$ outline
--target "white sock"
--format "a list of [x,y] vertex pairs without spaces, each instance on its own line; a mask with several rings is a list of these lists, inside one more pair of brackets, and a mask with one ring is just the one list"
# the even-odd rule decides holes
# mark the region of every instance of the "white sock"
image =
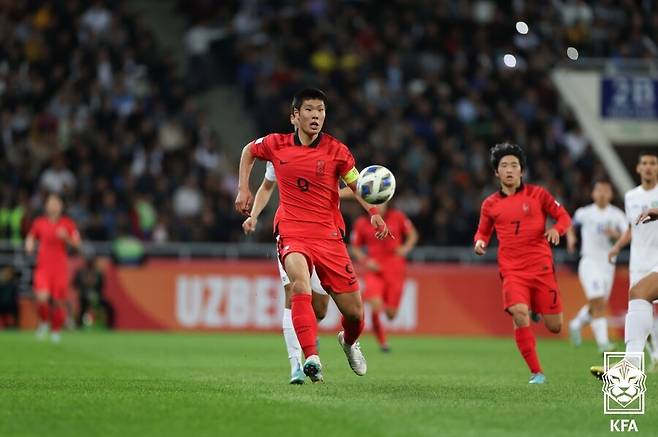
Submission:
[[629,301],[625,325],[625,334],[626,352],[643,352],[647,338],[651,331],[653,323],[653,307],[651,303],[642,299],[633,299]]
[[287,349],[292,373],[301,366],[301,356],[302,352],[301,347],[296,335],[293,324],[291,310],[284,307],[283,313],[282,324],[283,334]]
[[589,312],[589,305],[585,304],[579,311],[575,317],[571,320],[570,324],[573,329],[581,329],[585,326],[591,322],[591,316]]
[[603,347],[609,343],[608,332],[608,326],[606,316],[591,320],[591,328],[593,332],[596,342],[599,347]]

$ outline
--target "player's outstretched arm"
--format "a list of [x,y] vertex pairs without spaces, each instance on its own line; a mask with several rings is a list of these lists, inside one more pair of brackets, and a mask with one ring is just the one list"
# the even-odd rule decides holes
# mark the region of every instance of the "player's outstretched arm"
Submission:
[[627,229],[617,241],[611,249],[608,255],[608,259],[610,263],[614,264],[616,258],[624,247],[629,244],[632,239],[632,232],[630,224]]
[[489,212],[489,207],[486,199],[481,206],[480,219],[479,218],[478,228],[474,237],[474,253],[480,256],[484,255],[486,252],[486,248],[493,232],[494,220]]
[[241,155],[239,167],[239,172],[238,193],[235,202],[235,210],[244,215],[249,216],[252,208],[253,200],[253,196],[249,187],[249,179],[256,158],[251,152],[251,143],[243,148]]
[[276,182],[264,178],[254,197],[254,202],[249,217],[243,222],[242,227],[246,235],[255,231],[257,224],[258,218],[265,207],[268,203],[276,186]]

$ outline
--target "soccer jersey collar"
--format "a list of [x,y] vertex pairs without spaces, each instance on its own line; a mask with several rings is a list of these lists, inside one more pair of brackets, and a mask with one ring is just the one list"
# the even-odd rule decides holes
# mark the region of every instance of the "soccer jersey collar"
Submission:
[[[315,140],[310,144],[307,146],[314,148],[318,146],[322,138],[322,132],[320,132]],[[303,145],[299,137],[298,132],[294,132],[294,144],[298,146],[302,146]]]
[[[517,194],[522,191],[525,187],[524,183],[522,181],[518,188],[514,194]],[[503,192],[502,188],[499,189],[499,194],[503,197],[508,197],[508,195],[507,194]]]

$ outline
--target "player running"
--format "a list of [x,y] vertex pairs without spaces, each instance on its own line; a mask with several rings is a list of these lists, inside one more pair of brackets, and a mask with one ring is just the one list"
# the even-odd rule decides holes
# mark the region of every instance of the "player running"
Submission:
[[600,353],[614,349],[614,345],[609,342],[607,320],[605,314],[607,304],[613,285],[615,270],[615,265],[608,261],[607,255],[613,245],[612,241],[616,241],[628,227],[626,217],[620,209],[610,204],[613,194],[612,187],[609,181],[597,181],[594,185],[591,195],[594,203],[577,209],[574,215],[573,222],[574,226],[567,233],[568,252],[574,252],[577,241],[576,233],[573,228],[579,227],[582,240],[581,255],[578,270],[579,279],[588,301],[569,323],[569,329],[572,341],[577,346],[581,344],[581,329],[590,323]]
[[[550,244],[557,245],[564,234],[571,225],[570,217],[564,208],[544,188],[523,183],[522,178],[526,162],[524,151],[517,144],[503,143],[494,146],[491,150],[491,163],[500,183],[500,190],[486,198],[482,204],[479,225],[474,238],[475,243],[474,250],[477,255],[484,255],[494,229],[499,241],[498,262],[502,285],[504,309],[513,317],[516,344],[531,372],[530,384],[542,384],[546,381],[536,351],[536,341],[530,327],[530,311],[543,315],[545,326],[553,333],[559,333],[562,326],[562,306],[554,269]],[[556,224],[546,230],[547,215],[556,220]]]
[[39,340],[44,339],[48,332],[50,323],[52,329],[51,340],[57,344],[61,339],[60,331],[66,319],[65,302],[68,295],[69,279],[69,272],[67,246],[78,248],[80,244],[80,236],[74,222],[69,218],[63,215],[63,200],[58,194],[52,193],[47,196],[45,207],[45,215],[35,219],[26,238],[25,247],[27,253],[32,254],[35,250],[35,242],[39,240],[39,247],[34,275],[34,289],[36,297],[39,322],[36,334]]
[[[629,225],[626,231],[611,249],[608,258],[612,261],[627,244],[631,244],[629,265],[630,281],[629,303],[626,319],[625,334],[626,352],[641,352],[647,344],[651,360],[650,368],[655,371],[658,366],[658,323],[653,317],[653,309],[651,296],[655,279],[651,279],[658,266],[658,222],[646,218],[653,219],[655,210],[658,206],[658,153],[654,151],[644,151],[639,155],[636,170],[641,179],[641,184],[625,194],[625,211]],[[602,377],[602,367],[594,366],[590,369],[595,376]],[[650,342],[645,341],[650,333]]]
[[[236,210],[248,216],[254,199],[249,189],[249,177],[256,158],[272,162],[280,189],[280,211],[273,226],[276,232],[279,257],[292,284],[291,311],[294,328],[305,357],[304,372],[314,382],[323,381],[322,368],[317,349],[317,322],[312,305],[310,272],[315,269],[323,287],[331,296],[341,313],[343,330],[338,335],[338,340],[346,355],[351,368],[359,376],[366,374],[367,364],[357,341],[363,329],[363,306],[352,264],[335,217],[339,204],[338,183],[341,178],[354,192],[359,173],[355,167],[355,161],[347,146],[322,131],[327,99],[325,93],[316,89],[304,89],[295,95],[293,101],[294,115],[298,123],[298,132],[290,134],[271,134],[249,143],[242,151],[239,173],[239,189],[235,204]],[[378,238],[385,238],[390,235],[386,224],[375,208],[366,203]]]
[[[376,238],[373,234],[369,220],[363,216],[359,217],[354,224],[352,232],[350,249],[356,261],[364,266],[366,272],[364,276],[365,286],[363,298],[371,307],[372,326],[382,352],[390,351],[385,332],[380,320],[380,316],[383,307],[388,320],[392,320],[396,317],[402,295],[406,268],[406,256],[415,246],[418,240],[418,234],[412,223],[402,211],[389,207],[387,203],[376,206],[386,222],[391,232],[397,238],[381,240]],[[367,253],[362,248],[366,247]]]

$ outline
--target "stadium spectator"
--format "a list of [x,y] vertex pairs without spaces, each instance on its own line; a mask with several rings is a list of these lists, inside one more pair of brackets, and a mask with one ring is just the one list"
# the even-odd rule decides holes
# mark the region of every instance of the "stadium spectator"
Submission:
[[114,326],[114,309],[112,305],[104,296],[104,272],[99,268],[97,259],[93,257],[87,257],[83,266],[79,269],[74,278],[73,284],[78,293],[79,309],[77,324],[80,327],[88,327],[92,325],[94,321],[98,317],[96,311],[103,310],[107,327],[111,330]]
[[17,276],[15,271],[12,266],[2,266],[0,269],[0,328],[16,328],[19,323],[18,300],[18,293]]

